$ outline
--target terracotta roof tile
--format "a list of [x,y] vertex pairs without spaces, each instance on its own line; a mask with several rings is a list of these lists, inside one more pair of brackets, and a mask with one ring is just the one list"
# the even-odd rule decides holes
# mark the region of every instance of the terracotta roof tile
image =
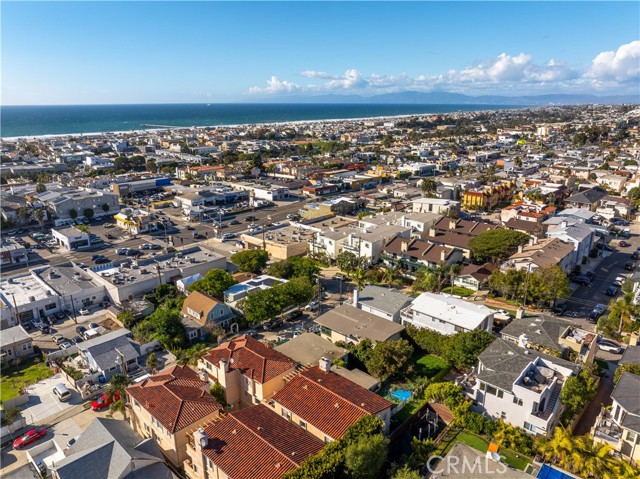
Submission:
[[210,459],[229,477],[236,479],[277,479],[286,473],[295,469],[307,458],[318,453],[325,444],[301,428],[291,423],[262,404],[229,414],[223,419],[208,426],[205,431],[209,438],[207,447],[203,449],[203,454]]
[[220,405],[207,391],[209,386],[207,382],[201,381],[197,373],[188,367],[176,365],[176,366],[160,372],[145,380],[128,387],[126,391],[133,398],[159,422],[172,433],[193,425],[203,418],[212,414],[221,409]]
[[221,359],[228,361],[230,370],[238,370],[244,375],[261,383],[265,383],[295,367],[296,362],[275,350],[246,335],[242,335],[211,350],[203,359],[218,367]]
[[273,397],[275,401],[324,433],[334,439],[339,439],[346,433],[347,429],[363,416],[377,414],[393,405],[380,396],[332,372],[324,372],[318,367],[314,367],[300,373]]

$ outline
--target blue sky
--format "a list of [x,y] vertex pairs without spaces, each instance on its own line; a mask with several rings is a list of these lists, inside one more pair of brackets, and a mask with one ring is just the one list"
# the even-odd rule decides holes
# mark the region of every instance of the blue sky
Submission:
[[1,30],[2,104],[65,104],[264,101],[291,95],[357,94],[366,96],[399,91],[449,91],[470,94],[520,94],[575,93],[617,94],[637,93],[640,86],[640,2],[634,2],[155,2],[2,2]]

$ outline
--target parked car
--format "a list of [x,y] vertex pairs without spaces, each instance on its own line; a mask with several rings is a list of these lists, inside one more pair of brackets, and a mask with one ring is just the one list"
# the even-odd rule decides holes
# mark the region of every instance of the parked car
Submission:
[[107,258],[102,256],[94,260],[95,263],[97,264],[101,264],[108,263],[110,260]]
[[634,271],[635,267],[635,263],[633,262],[629,262],[625,263],[624,269],[628,271]]
[[596,275],[595,274],[593,271],[588,271],[584,273],[584,276],[588,278],[590,280],[588,281],[593,281]]
[[618,242],[618,246],[621,247],[626,247],[630,246],[630,243],[627,242],[623,240],[622,240]]
[[596,323],[602,314],[603,313],[595,309],[589,313],[589,314],[588,318],[589,322]]
[[255,337],[257,335],[257,331],[252,329],[248,330],[243,333],[248,336]]
[[71,347],[72,345],[72,343],[68,341],[64,341],[64,342],[59,345],[59,346],[61,350],[65,350]]
[[622,353],[623,349],[619,344],[611,340],[607,339],[601,339],[597,342],[600,349],[614,354],[618,354]]
[[609,286],[605,292],[606,295],[611,296],[616,296],[618,292],[618,288],[615,286]]
[[302,316],[303,314],[302,310],[297,309],[292,311],[288,312],[284,315],[284,320],[287,321],[292,321]]
[[101,395],[98,399],[92,402],[91,407],[93,411],[99,411],[108,407],[114,402],[120,399],[119,393],[116,393],[112,395],[105,394]]
[[640,251],[634,251],[636,252],[632,253],[631,257],[633,260],[637,260],[640,259]]
[[150,250],[151,248],[151,244],[143,244],[139,246],[140,251],[141,250]]
[[283,320],[279,318],[275,318],[271,320],[264,323],[263,324],[263,329],[267,331],[268,331],[279,326],[283,324]]
[[571,281],[575,283],[583,286],[587,286],[591,284],[589,278],[583,275],[577,275],[572,277],[571,276]]
[[86,332],[87,328],[83,326],[78,326],[75,328],[77,333],[81,336]]
[[89,309],[83,308],[79,310],[79,313],[82,315],[89,315],[90,313]]
[[80,336],[73,336],[75,337],[71,338],[71,342],[74,344],[78,344],[84,341],[82,337]]
[[558,314],[556,315],[561,315],[565,312],[567,308],[567,304],[565,303],[561,303],[556,305],[555,305],[553,309],[553,313]]
[[626,278],[622,276],[617,276],[613,283],[616,286],[622,286],[622,285],[626,280]]
[[231,225],[238,225],[242,223],[238,220],[235,219],[231,221],[228,223]]
[[235,238],[236,235],[232,233],[227,233],[222,235],[221,240],[224,241],[230,240]]
[[115,249],[116,254],[121,255],[126,255],[126,254],[128,250],[127,248],[119,248]]
[[92,323],[89,323],[88,328],[91,329],[96,329],[100,326],[96,323],[94,322],[90,322]]
[[15,440],[12,445],[14,449],[20,449],[46,436],[47,432],[46,428],[42,427],[29,430],[26,433]]
[[67,341],[67,339],[61,334],[57,333],[52,336],[53,341],[57,344]]
[[317,308],[318,310],[319,305],[318,301],[314,301],[316,300],[312,301],[305,306],[305,309],[311,311],[315,311]]

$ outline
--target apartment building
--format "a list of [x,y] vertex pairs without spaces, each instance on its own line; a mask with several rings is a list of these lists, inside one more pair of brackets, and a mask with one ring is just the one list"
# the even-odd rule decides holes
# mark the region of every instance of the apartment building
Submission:
[[287,420],[305,430],[325,443],[342,438],[350,426],[366,415],[375,415],[385,423],[385,432],[389,431],[392,403],[378,395],[331,371],[331,361],[321,358],[320,365],[301,371],[274,395],[268,406]]
[[547,435],[551,434],[563,410],[559,397],[568,377],[578,374],[581,368],[579,365],[526,347],[526,342],[522,341],[517,344],[496,338],[479,356],[479,363],[476,370],[462,385],[465,391],[473,401],[473,409],[483,414],[487,414],[496,420],[500,419],[514,426],[520,427],[533,434],[540,435]]
[[230,405],[238,408],[258,404],[269,400],[279,390],[284,386],[286,377],[295,370],[297,363],[283,354],[276,351],[247,335],[242,335],[211,350],[200,362],[200,370],[206,373],[209,383],[218,383],[224,388],[226,402]]
[[591,432],[595,442],[608,444],[626,459],[633,461],[636,465],[640,463],[640,402],[637,395],[640,390],[640,376],[627,372],[623,372],[611,395],[612,403],[610,409],[604,408],[598,418]]
[[184,461],[188,459],[186,448],[189,432],[218,417],[222,407],[208,392],[209,383],[200,379],[197,373],[187,366],[175,365],[127,388],[126,392],[130,415],[130,425],[137,433],[146,438],[153,437],[165,456],[174,466],[181,467]]
[[187,453],[189,457],[185,462],[185,471],[189,479],[277,479],[300,466],[306,459],[318,453],[325,446],[323,442],[308,432],[290,422],[264,405],[258,405],[231,413],[220,420],[199,429],[194,432],[187,446]]

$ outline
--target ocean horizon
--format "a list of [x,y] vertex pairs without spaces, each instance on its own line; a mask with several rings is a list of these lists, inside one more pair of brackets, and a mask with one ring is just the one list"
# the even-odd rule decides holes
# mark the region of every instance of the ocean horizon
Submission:
[[412,115],[512,109],[526,107],[521,105],[420,104],[321,104],[259,103],[251,104],[241,103],[215,104],[148,104],[96,105],[0,106],[0,137],[5,138],[119,132],[153,129],[203,127],[311,121],[353,120],[367,118],[394,117]]

